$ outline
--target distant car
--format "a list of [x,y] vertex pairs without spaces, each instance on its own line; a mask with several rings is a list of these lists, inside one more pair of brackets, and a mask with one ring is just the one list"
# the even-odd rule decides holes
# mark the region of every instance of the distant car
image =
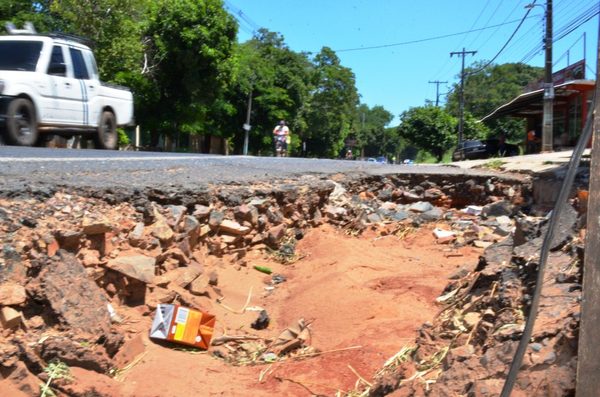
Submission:
[[480,159],[489,157],[488,151],[485,143],[479,140],[466,140],[459,143],[452,155],[452,160],[457,161],[469,159]]
[[380,156],[376,158],[376,162],[382,164],[386,164],[388,163],[387,158],[383,156]]
[[369,158],[365,161],[370,162],[376,162],[378,161],[374,158]]

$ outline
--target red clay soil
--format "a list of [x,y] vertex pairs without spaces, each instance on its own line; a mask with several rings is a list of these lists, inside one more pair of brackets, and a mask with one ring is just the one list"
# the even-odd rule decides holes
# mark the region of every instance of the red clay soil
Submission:
[[[121,383],[110,386],[115,395],[134,396],[186,396],[190,395],[259,396],[289,396],[332,395],[353,390],[358,378],[352,369],[368,381],[387,359],[414,340],[416,330],[422,323],[432,320],[439,309],[434,302],[448,282],[448,277],[459,268],[473,269],[482,250],[472,247],[463,247],[449,254],[447,246],[435,244],[431,226],[425,226],[403,239],[393,236],[378,237],[376,233],[367,231],[360,237],[351,237],[329,225],[310,231],[295,249],[303,258],[291,265],[282,265],[261,257],[247,257],[247,267],[218,264],[219,286],[224,298],[222,302],[231,308],[242,309],[252,286],[252,298],[249,305],[266,308],[271,320],[269,327],[261,332],[248,327],[257,316],[257,312],[247,312],[241,315],[228,311],[221,305],[205,301],[217,318],[216,336],[248,332],[267,337],[276,337],[281,331],[303,319],[311,323],[311,345],[323,353],[317,356],[300,360],[289,359],[278,363],[242,367],[229,365],[207,353],[173,349],[174,345],[162,345],[149,341],[146,336],[151,318],[132,315],[140,322],[131,322],[131,333],[141,332],[145,347],[142,358],[120,376]],[[272,291],[265,290],[265,275],[253,269],[253,265],[264,265],[287,277],[287,281],[279,285]],[[135,352],[135,345],[131,344],[128,350]],[[107,386],[96,385],[106,391]]]

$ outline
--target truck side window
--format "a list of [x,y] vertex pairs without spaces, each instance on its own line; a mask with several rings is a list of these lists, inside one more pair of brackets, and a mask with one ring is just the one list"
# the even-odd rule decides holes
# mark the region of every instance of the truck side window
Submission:
[[88,70],[91,71],[91,74],[94,79],[98,79],[99,75],[97,65],[95,61],[95,59],[91,51],[85,51],[83,53],[86,63]]
[[77,79],[89,79],[89,73],[87,68],[81,51],[73,48],[69,48],[72,61],[73,64],[74,76]]
[[53,46],[51,56],[50,62],[47,73],[51,75],[61,76],[66,77],[66,66],[63,54],[62,47],[58,46]]

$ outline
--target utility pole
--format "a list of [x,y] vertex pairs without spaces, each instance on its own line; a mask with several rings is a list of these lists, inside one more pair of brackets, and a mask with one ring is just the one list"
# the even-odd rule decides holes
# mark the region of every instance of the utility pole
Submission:
[[450,55],[452,57],[455,55],[462,56],[461,77],[459,97],[459,122],[458,141],[459,145],[463,140],[464,120],[464,83],[465,75],[464,71],[465,65],[465,56],[468,54],[474,55],[478,51],[466,51],[463,46],[463,50],[459,52],[451,52]]
[[[600,117],[596,117],[600,112],[600,86],[596,83],[595,92],[595,108],[587,110],[596,114],[593,121],[593,131],[590,171],[589,193],[587,207],[587,230],[585,242],[585,254],[583,268],[583,274],[581,308],[578,349],[576,384],[576,396],[581,397],[590,397],[597,396],[600,389],[600,378],[598,374],[600,370],[600,343],[598,343],[600,336],[600,329],[598,325],[600,321],[600,244],[598,240],[598,233],[600,233],[600,181]],[[600,81],[600,43],[597,45],[596,82]],[[600,24],[597,32],[600,37]]]
[[430,84],[436,84],[436,97],[435,106],[438,107],[439,101],[439,88],[440,84],[444,84],[449,82],[445,81],[441,81],[438,80],[434,81],[429,81]]
[[[364,133],[365,125],[365,112],[361,113],[361,133]],[[362,146],[361,149],[361,158],[364,158],[364,146]]]
[[546,33],[544,41],[545,45],[545,72],[544,87],[543,110],[543,120],[542,143],[541,152],[551,152],[553,149],[553,109],[554,89],[552,73],[552,57],[553,35],[553,27],[552,22],[553,18],[552,5],[552,0],[547,0],[546,5]]
[[247,155],[248,153],[249,136],[249,132],[251,128],[250,121],[252,105],[252,96],[253,92],[251,88],[248,98],[247,114],[246,118],[246,122],[243,126],[244,132],[245,130],[244,140],[243,151],[243,155]]

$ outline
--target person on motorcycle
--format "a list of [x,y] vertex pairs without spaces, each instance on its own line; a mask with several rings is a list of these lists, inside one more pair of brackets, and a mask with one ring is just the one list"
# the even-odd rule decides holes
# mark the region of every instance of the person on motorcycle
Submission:
[[273,132],[275,140],[276,156],[279,157],[283,157],[287,156],[287,148],[288,144],[287,140],[290,133],[285,121],[282,119],[274,129]]

